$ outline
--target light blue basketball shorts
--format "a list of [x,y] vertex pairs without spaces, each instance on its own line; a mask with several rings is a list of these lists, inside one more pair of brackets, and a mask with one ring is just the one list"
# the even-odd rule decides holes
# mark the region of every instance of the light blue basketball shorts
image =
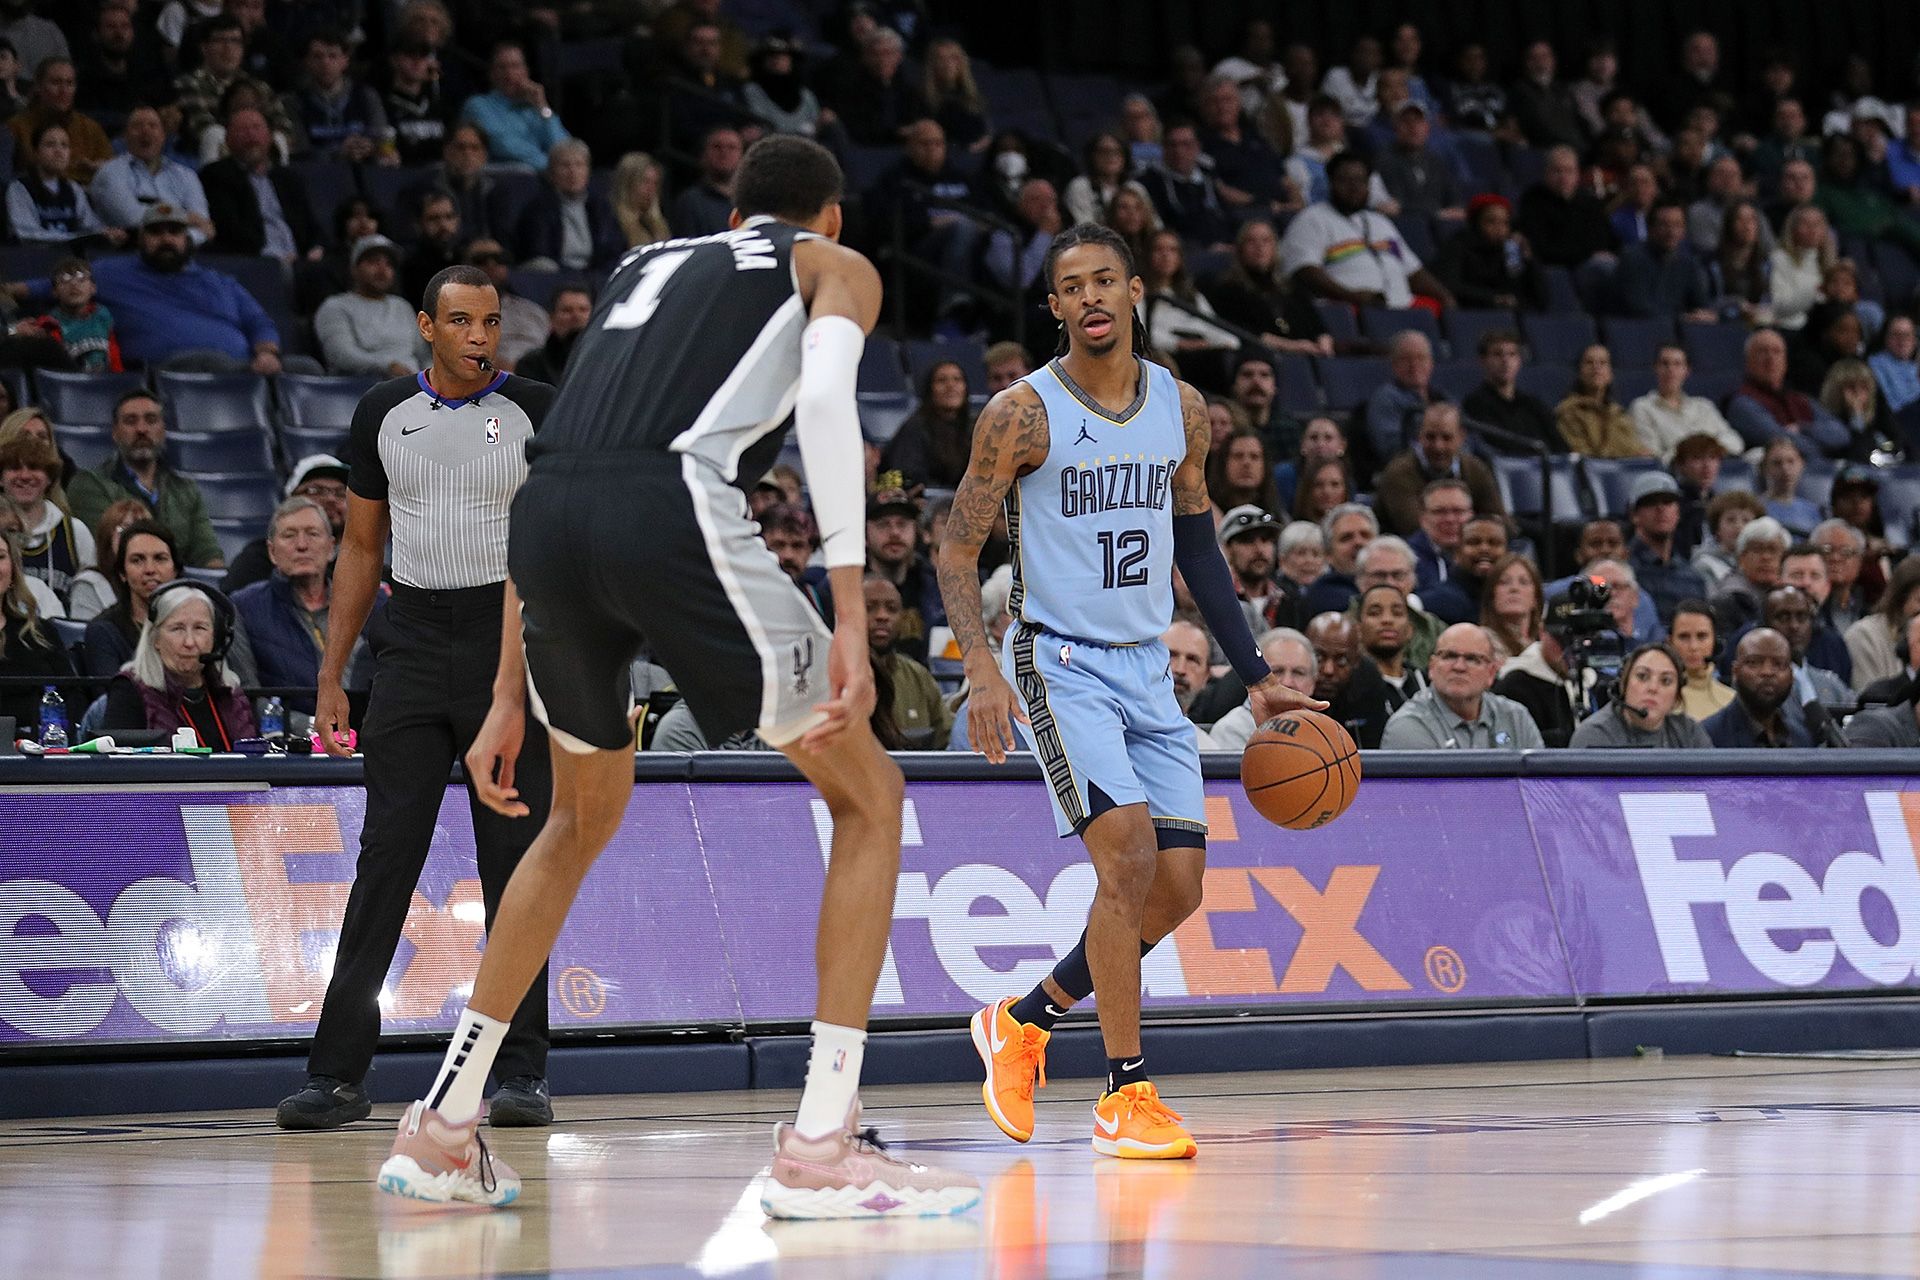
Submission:
[[1081,834],[1093,820],[1112,808],[1145,802],[1163,847],[1205,847],[1205,801],[1196,731],[1177,703],[1166,647],[1157,640],[1135,645],[1105,646],[1061,636],[1029,623],[1020,623],[1008,632],[1001,665],[1025,707],[1030,723],[1016,727],[1043,766],[1060,836]]

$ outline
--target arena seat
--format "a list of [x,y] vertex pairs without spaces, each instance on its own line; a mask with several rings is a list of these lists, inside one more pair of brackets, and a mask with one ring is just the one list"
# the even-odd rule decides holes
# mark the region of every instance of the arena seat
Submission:
[[57,430],[58,445],[83,469],[90,469],[104,462],[116,453],[110,426],[96,425],[58,425]]
[[1873,267],[1878,272],[1885,301],[1890,308],[1905,308],[1911,306],[1916,290],[1920,290],[1920,264],[1909,250],[1897,242],[1883,239],[1872,244],[1871,258]]
[[231,565],[250,543],[264,535],[266,519],[240,519],[212,518],[210,522],[225,561]]
[[1576,365],[1583,350],[1598,339],[1593,317],[1580,312],[1524,313],[1520,318],[1521,331],[1531,351],[1531,363]]
[[1724,409],[1725,402],[1737,391],[1744,380],[1744,367],[1737,366],[1732,368],[1711,369],[1705,370],[1695,367],[1686,384],[1686,389],[1689,393],[1706,399]]
[[1457,358],[1436,364],[1431,379],[1432,385],[1439,388],[1448,398],[1457,403],[1474,390],[1486,379],[1478,360]]
[[1362,406],[1375,389],[1390,379],[1389,363],[1382,357],[1332,357],[1320,361],[1321,379],[1328,407],[1338,412],[1348,412]]
[[1887,542],[1896,549],[1905,550],[1913,544],[1917,517],[1920,517],[1920,465],[1903,464],[1895,467],[1880,469],[1879,507],[1883,518]]
[[1753,465],[1742,456],[1736,455],[1722,459],[1715,489],[1715,494],[1737,490],[1752,493],[1757,492],[1757,477]]
[[1314,305],[1327,332],[1338,342],[1359,342],[1361,335],[1353,308],[1345,304],[1326,299],[1315,299]]
[[270,430],[273,421],[272,392],[265,376],[253,373],[218,373],[159,371],[155,375],[156,389],[167,412],[168,430],[201,433],[227,431]]
[[1807,459],[1796,494],[1826,511],[1831,495],[1831,491],[1841,464],[1830,459]]
[[115,402],[128,391],[145,386],[144,375],[137,373],[73,373],[43,369],[37,372],[35,383],[40,404],[56,427],[81,426],[110,427]]
[[1749,333],[1741,326],[1682,321],[1679,326],[1680,340],[1695,371],[1729,369],[1743,372],[1745,360],[1744,347]]
[[1359,324],[1362,337],[1384,348],[1399,332],[1414,331],[1425,335],[1437,353],[1441,342],[1440,326],[1432,311],[1420,307],[1394,308],[1367,306],[1360,309]]
[[1655,390],[1657,383],[1655,372],[1651,367],[1636,365],[1624,365],[1616,356],[1613,389],[1613,399],[1624,408],[1643,395]]
[[1502,309],[1483,309],[1455,308],[1445,310],[1442,315],[1442,326],[1455,359],[1477,358],[1479,343],[1487,332],[1500,330],[1518,331],[1518,322],[1513,312]]
[[1564,267],[1548,265],[1542,267],[1541,273],[1546,289],[1546,310],[1550,313],[1572,313],[1585,311],[1586,305],[1574,281],[1571,271]]
[[898,430],[901,424],[913,411],[915,403],[912,397],[903,393],[856,393],[856,407],[864,438],[883,446]]
[[210,473],[271,473],[275,467],[270,436],[264,431],[229,430],[204,433],[169,432],[166,445],[169,461],[180,471],[195,475]]
[[909,383],[917,395],[928,372],[935,364],[944,361],[954,361],[960,364],[967,379],[970,391],[984,389],[986,381],[985,348],[976,341],[949,341],[910,339],[903,345]]
[[1573,386],[1574,370],[1570,365],[1558,363],[1537,363],[1524,366],[1519,372],[1516,380],[1518,388],[1542,401],[1550,409],[1555,408]]
[[1674,319],[1670,316],[1652,317],[1606,317],[1601,324],[1602,337],[1612,355],[1616,369],[1623,367],[1650,367],[1654,364],[1659,346],[1675,339]]
[[[1494,455],[1489,459],[1503,501],[1509,513],[1517,518],[1538,520],[1543,514],[1545,493],[1538,459],[1524,456]],[[1551,489],[1554,523],[1559,524],[1577,524],[1587,517],[1591,504],[1591,493],[1584,493],[1574,458],[1560,455],[1551,460]]]
[[328,244],[333,244],[335,220],[338,208],[344,201],[357,197],[360,193],[353,166],[344,161],[304,159],[294,161],[290,167],[301,179],[306,191],[308,205],[321,238]]
[[863,350],[857,380],[857,391],[862,394],[887,394],[910,395],[912,391],[903,368],[899,343],[894,339],[879,335],[868,337]]
[[1623,519],[1628,513],[1628,502],[1632,484],[1642,475],[1662,469],[1659,460],[1651,458],[1606,459],[1589,457],[1582,460],[1580,469],[1584,475],[1599,514]]
[[277,388],[282,421],[286,426],[310,430],[320,429],[344,433],[349,427],[359,401],[370,389],[385,379],[372,375],[341,375],[319,376],[286,373],[279,376]]
[[1312,357],[1281,355],[1275,359],[1277,404],[1283,413],[1302,418],[1314,416],[1322,412],[1322,397],[1316,373],[1316,360]]
[[215,520],[254,522],[256,537],[279,500],[279,479],[272,472],[244,472],[195,476],[209,517]]

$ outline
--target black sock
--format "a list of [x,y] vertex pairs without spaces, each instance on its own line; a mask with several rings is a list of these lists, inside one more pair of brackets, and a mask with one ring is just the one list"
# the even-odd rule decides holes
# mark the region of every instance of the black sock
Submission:
[[1110,1058],[1107,1092],[1112,1093],[1129,1084],[1141,1082],[1145,1082],[1148,1078],[1144,1065],[1144,1053],[1130,1059],[1118,1058]]
[[[1076,1003],[1093,993],[1093,982],[1086,956],[1086,935],[1084,930],[1073,949],[1057,963],[1050,976],[1056,985]],[[1009,1013],[1016,1021],[1050,1031],[1071,1006],[1063,1008],[1054,1003],[1043,982],[1009,1008]],[[1158,943],[1141,940],[1140,955],[1145,957]]]

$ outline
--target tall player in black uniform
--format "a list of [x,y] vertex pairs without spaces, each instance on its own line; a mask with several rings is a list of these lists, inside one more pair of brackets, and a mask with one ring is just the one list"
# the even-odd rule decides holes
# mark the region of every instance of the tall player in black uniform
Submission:
[[[898,869],[903,778],[867,724],[875,702],[863,602],[864,464],[853,395],[861,349],[880,309],[880,279],[867,259],[840,246],[842,173],[828,151],[804,139],[777,135],[753,146],[736,174],[733,231],[650,245],[626,257],[607,286],[572,358],[569,377],[533,447],[531,472],[513,505],[506,626],[523,628],[530,698],[554,745],[552,814],[508,884],[466,1012],[429,1098],[410,1106],[378,1183],[390,1193],[500,1205],[518,1196],[518,1180],[476,1136],[482,1084],[510,1017],[551,949],[584,876],[619,826],[634,784],[631,661],[643,642],[672,673],[709,742],[753,727],[818,787],[834,819],[832,854],[817,929],[818,1002],[808,1077],[795,1123],[781,1126],[762,1208],[776,1218],[949,1214],[977,1204],[980,1187],[969,1177],[896,1160],[860,1129],[857,1090],[869,1008],[886,947]],[[793,419],[822,536],[838,619],[831,635],[758,537],[741,484],[765,473]],[[525,733],[521,698],[499,695],[466,761],[488,803],[521,815],[512,769]]]

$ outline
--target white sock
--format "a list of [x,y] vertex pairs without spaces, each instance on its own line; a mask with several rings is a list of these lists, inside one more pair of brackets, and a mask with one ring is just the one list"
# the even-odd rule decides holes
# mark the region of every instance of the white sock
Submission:
[[487,1076],[509,1025],[468,1008],[463,1011],[441,1069],[427,1096],[427,1103],[449,1120],[461,1123],[476,1116],[479,1112]]
[[811,1024],[813,1040],[807,1077],[795,1125],[799,1136],[817,1138],[842,1130],[858,1091],[866,1037],[866,1031],[818,1021]]

